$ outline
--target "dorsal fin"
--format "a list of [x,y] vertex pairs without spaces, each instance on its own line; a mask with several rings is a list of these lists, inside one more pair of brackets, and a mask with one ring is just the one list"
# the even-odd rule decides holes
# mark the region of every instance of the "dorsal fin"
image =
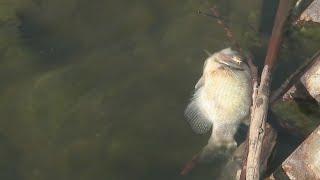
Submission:
[[212,52],[211,54],[208,50],[204,49],[203,51],[208,55],[208,57],[212,56]]

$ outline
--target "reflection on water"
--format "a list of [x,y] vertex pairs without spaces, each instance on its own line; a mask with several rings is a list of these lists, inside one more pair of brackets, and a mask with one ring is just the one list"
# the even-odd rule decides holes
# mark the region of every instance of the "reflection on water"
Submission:
[[[201,72],[203,61],[206,57],[205,49],[213,52],[229,46],[222,29],[212,19],[195,14],[198,9],[207,9],[213,2],[217,5],[232,27],[243,46],[255,48],[257,57],[262,57],[265,51],[258,48],[255,33],[248,27],[248,23],[255,27],[259,27],[261,3],[253,0],[239,1],[217,1],[197,0],[179,1],[159,0],[155,1],[139,0],[130,1],[72,0],[3,0],[0,4],[0,117],[0,179],[62,179],[210,179],[217,176],[221,163],[201,166],[186,177],[180,177],[179,172],[185,162],[206,143],[207,137],[194,135],[184,120],[183,111],[191,94],[193,87]],[[311,48],[302,52],[312,52]],[[284,75],[290,72],[280,72]],[[284,55],[285,58],[293,56]],[[304,58],[300,55],[298,59]]]

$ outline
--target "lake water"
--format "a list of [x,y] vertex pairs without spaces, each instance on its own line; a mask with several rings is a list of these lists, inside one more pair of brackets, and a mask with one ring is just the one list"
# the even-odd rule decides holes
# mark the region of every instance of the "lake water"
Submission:
[[[87,180],[91,179],[124,180],[144,179],[149,180],[165,179],[172,180],[214,179],[220,172],[221,163],[201,165],[185,178],[179,175],[181,169],[186,162],[206,144],[209,135],[201,136],[195,135],[185,121],[183,112],[191,96],[194,85],[200,76],[204,60],[207,56],[204,50],[213,52],[230,46],[223,30],[214,19],[196,14],[197,10],[207,11],[213,4],[217,5],[225,19],[231,27],[242,46],[253,51],[258,65],[262,64],[277,2],[260,2],[252,0],[219,0],[214,1],[200,0],[173,1],[165,0],[134,0],[130,1],[94,0],[1,0],[0,5],[0,134],[0,179],[15,180]],[[276,87],[305,58],[310,56],[315,50],[320,40],[311,41],[310,35],[302,40],[296,37],[304,33],[299,32],[289,34],[291,38],[286,39],[280,63],[274,78]]]

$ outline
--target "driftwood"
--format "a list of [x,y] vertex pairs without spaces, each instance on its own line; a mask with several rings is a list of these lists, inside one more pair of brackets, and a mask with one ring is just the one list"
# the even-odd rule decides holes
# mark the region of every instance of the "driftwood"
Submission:
[[[265,172],[267,170],[267,166],[268,160],[276,143],[277,133],[275,129],[268,123],[266,123],[265,134],[265,136],[262,143],[261,160],[261,166],[260,170],[263,172]],[[242,169],[239,169],[240,173],[240,177],[236,179],[245,180],[246,178],[246,171],[247,163],[248,145],[248,140],[246,140],[245,143],[246,148],[245,149],[243,153],[241,154],[242,158]]]
[[[214,179],[224,180],[228,180],[235,179],[239,180],[245,179],[245,173],[242,173],[242,169],[246,166],[246,159],[248,151],[247,146],[248,142],[247,140],[241,144],[235,151],[231,157],[229,159],[226,165],[222,170],[220,177]],[[263,171],[266,171],[267,163],[269,158],[271,154],[271,152],[276,143],[277,132],[276,131],[271,125],[267,123],[266,126],[266,135],[263,141],[263,147],[261,157],[262,163],[262,167]],[[271,146],[271,148],[268,147]]]
[[249,180],[258,180],[260,177],[261,153],[262,148],[262,144],[265,132],[265,123],[267,115],[269,103],[270,80],[271,76],[271,72],[277,59],[278,54],[282,40],[282,35],[284,26],[288,16],[291,3],[291,0],[280,0],[279,6],[277,12],[274,26],[272,31],[272,35],[270,40],[266,58],[265,61],[265,65],[261,76],[261,80],[257,95],[253,102],[253,110],[251,113],[251,123],[249,133],[249,148],[247,160],[246,179]]
[[319,142],[320,136],[320,126],[319,126],[287,159],[283,162],[281,166],[272,176],[273,178],[278,179],[281,177],[285,177],[285,179],[298,180],[316,179],[320,179],[320,140]]
[[[231,157],[226,165],[225,170],[219,179],[223,180],[236,179],[245,180],[246,172],[246,167],[248,151],[248,137],[235,151]],[[263,140],[262,144],[261,161],[261,171],[264,172],[267,170],[267,166],[268,160],[271,154],[276,143],[277,135],[277,133],[275,129],[267,122],[266,121],[265,137]],[[257,95],[258,85],[258,80],[259,80],[257,67],[253,64],[253,59],[251,55],[249,55],[248,60],[248,64],[250,68],[251,71],[253,88],[252,99],[255,99]],[[252,111],[253,110],[253,106],[252,105],[251,110]]]

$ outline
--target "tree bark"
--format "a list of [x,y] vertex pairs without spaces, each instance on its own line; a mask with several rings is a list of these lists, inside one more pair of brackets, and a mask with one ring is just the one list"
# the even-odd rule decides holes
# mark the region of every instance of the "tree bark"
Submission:
[[288,16],[291,3],[291,0],[280,0],[277,12],[274,26],[272,31],[272,35],[270,40],[266,58],[265,61],[265,65],[261,76],[261,80],[257,95],[253,102],[253,110],[251,113],[251,123],[249,133],[249,148],[247,160],[246,179],[249,180],[260,180],[260,167],[261,163],[260,159],[261,151],[262,144],[265,132],[265,123],[267,115],[269,103],[270,82],[271,74],[273,68],[277,58],[282,40],[283,29]]
[[312,134],[289,156],[282,164],[280,168],[272,175],[275,179],[279,179],[281,177],[286,177],[286,179],[295,180],[295,179],[299,180],[306,179],[320,179],[320,145],[319,141],[320,137],[320,126],[314,130]]
[[318,50],[311,58],[306,60],[294,73],[290,75],[288,79],[286,79],[278,89],[272,93],[270,100],[271,104],[272,104],[275,102],[289,91],[293,86],[299,82],[301,77],[314,65],[316,61],[319,61],[320,57],[320,50]]

